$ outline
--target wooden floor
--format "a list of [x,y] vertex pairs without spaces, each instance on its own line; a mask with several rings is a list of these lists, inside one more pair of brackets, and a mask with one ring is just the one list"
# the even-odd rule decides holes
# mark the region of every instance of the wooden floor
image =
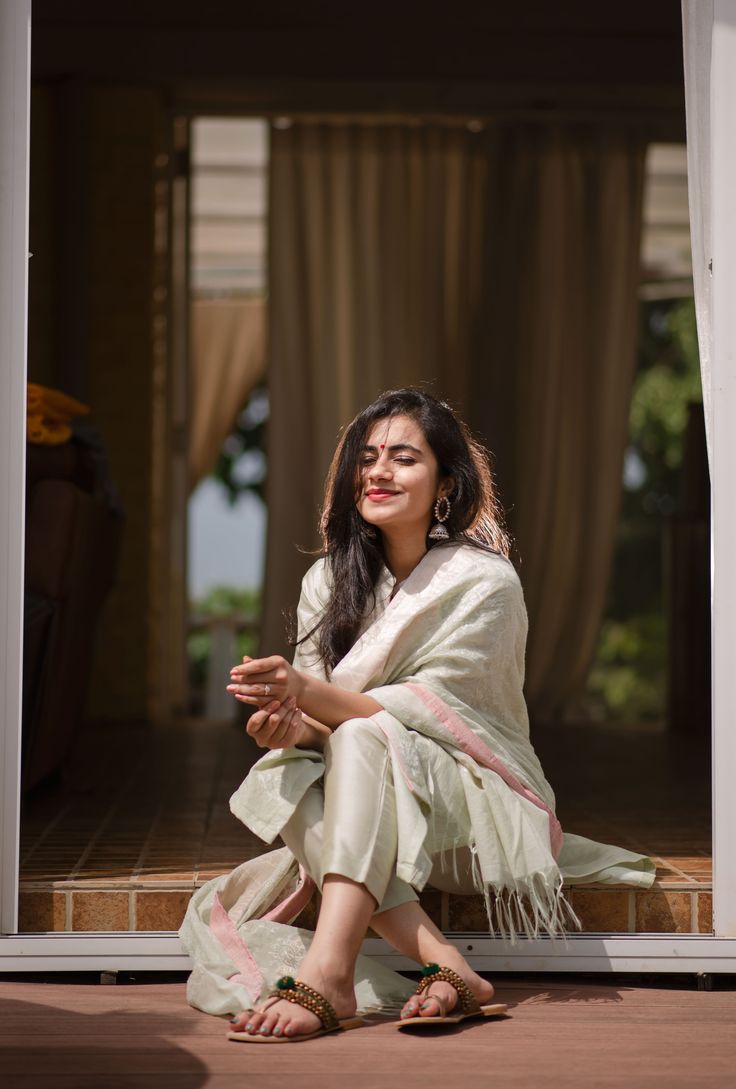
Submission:
[[408,1038],[381,1020],[357,1031],[298,1044],[256,1046],[228,1043],[224,1023],[188,1008],[182,982],[105,986],[81,983],[0,981],[0,1084],[6,1089],[194,1089],[201,1086],[227,1089],[320,1089],[345,1085],[353,1089],[432,1089],[436,1086],[563,1089],[625,1087],[629,1089],[731,1089],[736,1083],[736,990],[732,981],[716,979],[717,990],[701,993],[685,982],[677,988],[671,980],[650,986],[551,979],[525,982],[517,978],[498,982],[498,997],[509,1004],[511,1016],[504,1021],[467,1026],[447,1034]]

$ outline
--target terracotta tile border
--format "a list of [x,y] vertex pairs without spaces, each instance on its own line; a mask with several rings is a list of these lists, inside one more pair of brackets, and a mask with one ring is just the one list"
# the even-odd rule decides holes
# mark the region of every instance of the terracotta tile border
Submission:
[[713,934],[713,925],[712,892],[699,892],[696,894],[697,906],[697,931],[702,934]]
[[[650,891],[592,884],[576,887],[580,905],[586,904],[583,914],[605,931],[605,902],[616,903],[616,920],[620,929],[622,922],[621,893],[627,897],[623,908],[629,933],[712,933],[712,895],[710,885],[687,880],[658,882]],[[184,880],[166,879],[163,874],[142,878],[99,880],[95,879],[61,880],[23,880],[20,887],[21,896],[35,896],[35,902],[40,904],[39,894],[49,895],[57,906],[53,914],[53,923],[58,926],[61,922],[62,912],[58,897],[63,897],[63,930],[69,932],[73,929],[75,903],[81,910],[95,903],[101,917],[111,912],[122,922],[122,899],[127,895],[127,923],[129,931],[135,932],[138,926],[138,897],[154,894],[146,903],[149,926],[153,906],[158,900],[169,917],[174,902],[182,905],[183,899],[210,879],[210,871],[195,872]],[[481,898],[457,897],[441,891],[428,899],[431,918],[446,933],[472,932],[484,933],[485,908],[481,911]],[[566,890],[575,904],[575,887],[567,887]],[[602,894],[600,906],[596,904],[596,894]],[[621,933],[621,929],[607,932]],[[674,923],[675,930],[667,929]]]
[[130,892],[111,892],[102,890],[96,891],[74,892],[70,894],[72,912],[71,929],[76,932],[99,931],[113,931],[126,930],[125,926],[120,925],[124,920],[129,928],[130,922]]

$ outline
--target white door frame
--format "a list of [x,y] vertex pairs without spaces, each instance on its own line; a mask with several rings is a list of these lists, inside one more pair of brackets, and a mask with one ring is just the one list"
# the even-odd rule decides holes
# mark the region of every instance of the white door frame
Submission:
[[[732,130],[732,104],[736,99],[736,14],[732,0],[714,0],[712,92],[713,208],[714,261],[712,399],[714,405],[712,487],[714,913],[716,935],[582,935],[563,940],[521,940],[516,946],[480,935],[453,935],[453,940],[477,968],[496,971],[733,972],[736,968],[736,817],[736,731],[731,729],[736,710],[736,567],[736,501],[732,500],[730,474],[736,463],[736,287],[736,208],[730,197],[736,190],[736,144]],[[4,971],[140,969],[157,970],[187,969],[189,962],[174,934],[17,934],[18,859],[22,653],[22,615],[25,442],[24,434],[26,362],[31,0],[0,0],[0,523],[0,790],[0,967]],[[366,941],[364,951],[397,968],[416,967],[388,950],[384,942]]]
[[736,795],[733,784],[736,771],[736,569],[736,490],[734,478],[736,471],[736,292],[736,145],[733,113],[736,100],[736,4],[731,0],[715,0],[712,48],[711,84],[712,266],[712,332],[711,395],[712,415],[711,517],[713,760],[713,903],[715,935],[736,936]]
[[14,932],[17,928],[23,609],[25,483],[25,427],[28,285],[28,235],[31,0],[0,0],[0,715],[0,775],[0,933]]

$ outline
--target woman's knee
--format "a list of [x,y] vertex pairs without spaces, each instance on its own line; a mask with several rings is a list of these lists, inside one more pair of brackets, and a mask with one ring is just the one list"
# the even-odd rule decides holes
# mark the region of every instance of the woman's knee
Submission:
[[333,731],[325,746],[325,756],[334,759],[347,752],[353,753],[358,752],[369,754],[385,752],[387,746],[385,736],[381,729],[373,719],[367,718],[354,718],[345,721]]
[[325,772],[328,777],[337,770],[340,777],[360,774],[368,778],[377,777],[381,780],[389,769],[387,743],[385,736],[375,722],[368,718],[355,718],[346,721],[334,730],[325,747],[324,753],[325,763]]

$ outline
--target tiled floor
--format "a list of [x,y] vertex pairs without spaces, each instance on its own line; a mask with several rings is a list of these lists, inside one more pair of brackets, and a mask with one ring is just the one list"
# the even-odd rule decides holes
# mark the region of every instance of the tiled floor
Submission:
[[[138,931],[177,930],[193,888],[264,850],[264,845],[229,814],[228,798],[260,753],[237,725],[201,722],[180,723],[157,731],[104,729],[86,739],[71,782],[34,793],[22,816],[20,929],[25,932],[52,930]],[[571,891],[572,902],[587,932],[711,932],[711,896],[708,755],[687,739],[673,739],[658,731],[585,726],[538,730],[534,742],[558,796],[558,812],[566,830],[643,851],[658,858],[656,887],[646,892],[592,886]],[[485,913],[481,897],[452,897],[428,890],[424,902],[445,931],[486,930]]]

